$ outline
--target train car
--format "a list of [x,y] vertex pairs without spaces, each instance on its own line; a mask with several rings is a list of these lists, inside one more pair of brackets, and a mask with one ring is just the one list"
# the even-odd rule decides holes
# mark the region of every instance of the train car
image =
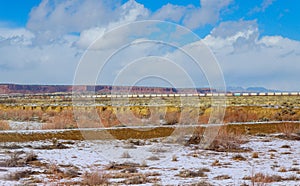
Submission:
[[152,96],[149,94],[145,94],[144,97],[148,97],[148,98]]
[[218,96],[222,96],[223,97],[227,95],[224,93],[219,93]]
[[257,93],[250,93],[250,96],[257,96],[259,94]]
[[226,96],[231,97],[229,96],[233,96],[233,93],[229,92],[228,93],[227,91]]
[[241,96],[243,94],[239,93],[233,93],[233,96]]
[[291,96],[295,96],[299,95],[298,92],[291,92],[290,94]]
[[260,93],[257,95],[262,96],[266,96],[268,94],[264,93]]

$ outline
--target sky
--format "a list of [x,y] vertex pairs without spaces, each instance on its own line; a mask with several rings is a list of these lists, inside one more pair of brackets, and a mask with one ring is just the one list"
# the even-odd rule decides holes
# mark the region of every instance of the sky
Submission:
[[[77,80],[82,83],[113,84],[121,80],[128,79],[128,83],[138,82],[142,85],[171,86],[190,86],[189,81],[197,87],[209,86],[214,78],[221,74],[227,87],[265,87],[269,89],[286,90],[300,90],[300,10],[300,1],[294,0],[181,0],[168,1],[130,0],[23,0],[0,1],[0,83],[41,84],[72,84]],[[192,52],[191,46],[201,47],[200,42],[207,46],[214,58],[209,60],[203,57],[200,70],[193,66],[179,49],[182,48],[187,51]],[[164,21],[164,24],[144,23],[134,24],[148,20],[155,20]],[[165,44],[150,42],[140,42],[147,39],[163,40]],[[106,62],[104,57],[117,51],[118,52]],[[121,49],[124,44],[129,44],[126,49]],[[185,37],[178,37],[184,35],[178,31],[185,32]],[[169,46],[177,45],[175,49]],[[192,56],[198,54],[190,52]],[[88,68],[83,71],[79,68]],[[182,76],[191,76],[186,79]],[[90,74],[95,73],[95,77]],[[95,65],[96,61],[100,64]]]

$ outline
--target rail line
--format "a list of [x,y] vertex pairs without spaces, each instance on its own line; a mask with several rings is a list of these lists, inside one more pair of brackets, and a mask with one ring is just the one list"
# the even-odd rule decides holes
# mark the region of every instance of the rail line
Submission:
[[2,98],[18,98],[35,97],[62,98],[116,98],[145,98],[166,97],[219,97],[246,96],[299,96],[300,92],[235,92],[231,93],[197,93],[193,94],[189,93],[169,94],[102,94],[86,93],[82,94],[78,93],[71,94],[73,93],[59,93],[39,94],[0,94],[1,99]]

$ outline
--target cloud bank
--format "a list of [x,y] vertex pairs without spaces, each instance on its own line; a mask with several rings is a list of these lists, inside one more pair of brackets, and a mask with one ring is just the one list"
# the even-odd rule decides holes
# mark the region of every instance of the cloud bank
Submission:
[[[300,66],[297,62],[300,58],[300,42],[279,36],[261,36],[256,20],[244,20],[220,22],[222,11],[226,10],[233,0],[201,0],[199,8],[194,5],[182,6],[168,3],[154,12],[133,0],[128,1],[124,3],[120,0],[95,0],[53,1],[43,0],[38,6],[33,8],[29,16],[26,28],[11,28],[4,26],[0,27],[0,51],[1,55],[0,66],[0,74],[1,82],[52,84],[71,84],[79,61],[88,46],[105,33],[121,25],[137,21],[157,19],[175,22],[193,30],[200,29],[208,24],[216,27],[203,40],[211,49],[216,56],[223,71],[226,83],[231,86],[263,86],[276,89],[291,90],[297,89]],[[124,32],[105,42],[106,49],[113,48],[116,42],[125,42],[129,35]],[[266,0],[261,4],[260,11],[265,11],[274,1]],[[134,52],[149,54],[141,48],[128,55],[134,56]],[[101,83],[110,83],[105,81]]]

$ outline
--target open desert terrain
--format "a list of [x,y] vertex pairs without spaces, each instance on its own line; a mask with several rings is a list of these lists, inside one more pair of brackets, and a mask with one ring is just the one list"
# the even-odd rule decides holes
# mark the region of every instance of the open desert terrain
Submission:
[[[0,136],[1,140],[0,161],[0,185],[7,185],[245,185],[299,185],[300,179],[300,126],[300,97],[288,95],[282,96],[230,96],[222,97],[221,106],[224,110],[223,122],[211,124],[210,117],[213,108],[211,96],[200,97],[194,96],[189,97],[133,98],[127,99],[119,97],[114,99],[104,98],[72,98],[65,96],[35,96],[1,98],[0,111],[1,127]],[[205,142],[207,134],[211,138],[209,142]]]

